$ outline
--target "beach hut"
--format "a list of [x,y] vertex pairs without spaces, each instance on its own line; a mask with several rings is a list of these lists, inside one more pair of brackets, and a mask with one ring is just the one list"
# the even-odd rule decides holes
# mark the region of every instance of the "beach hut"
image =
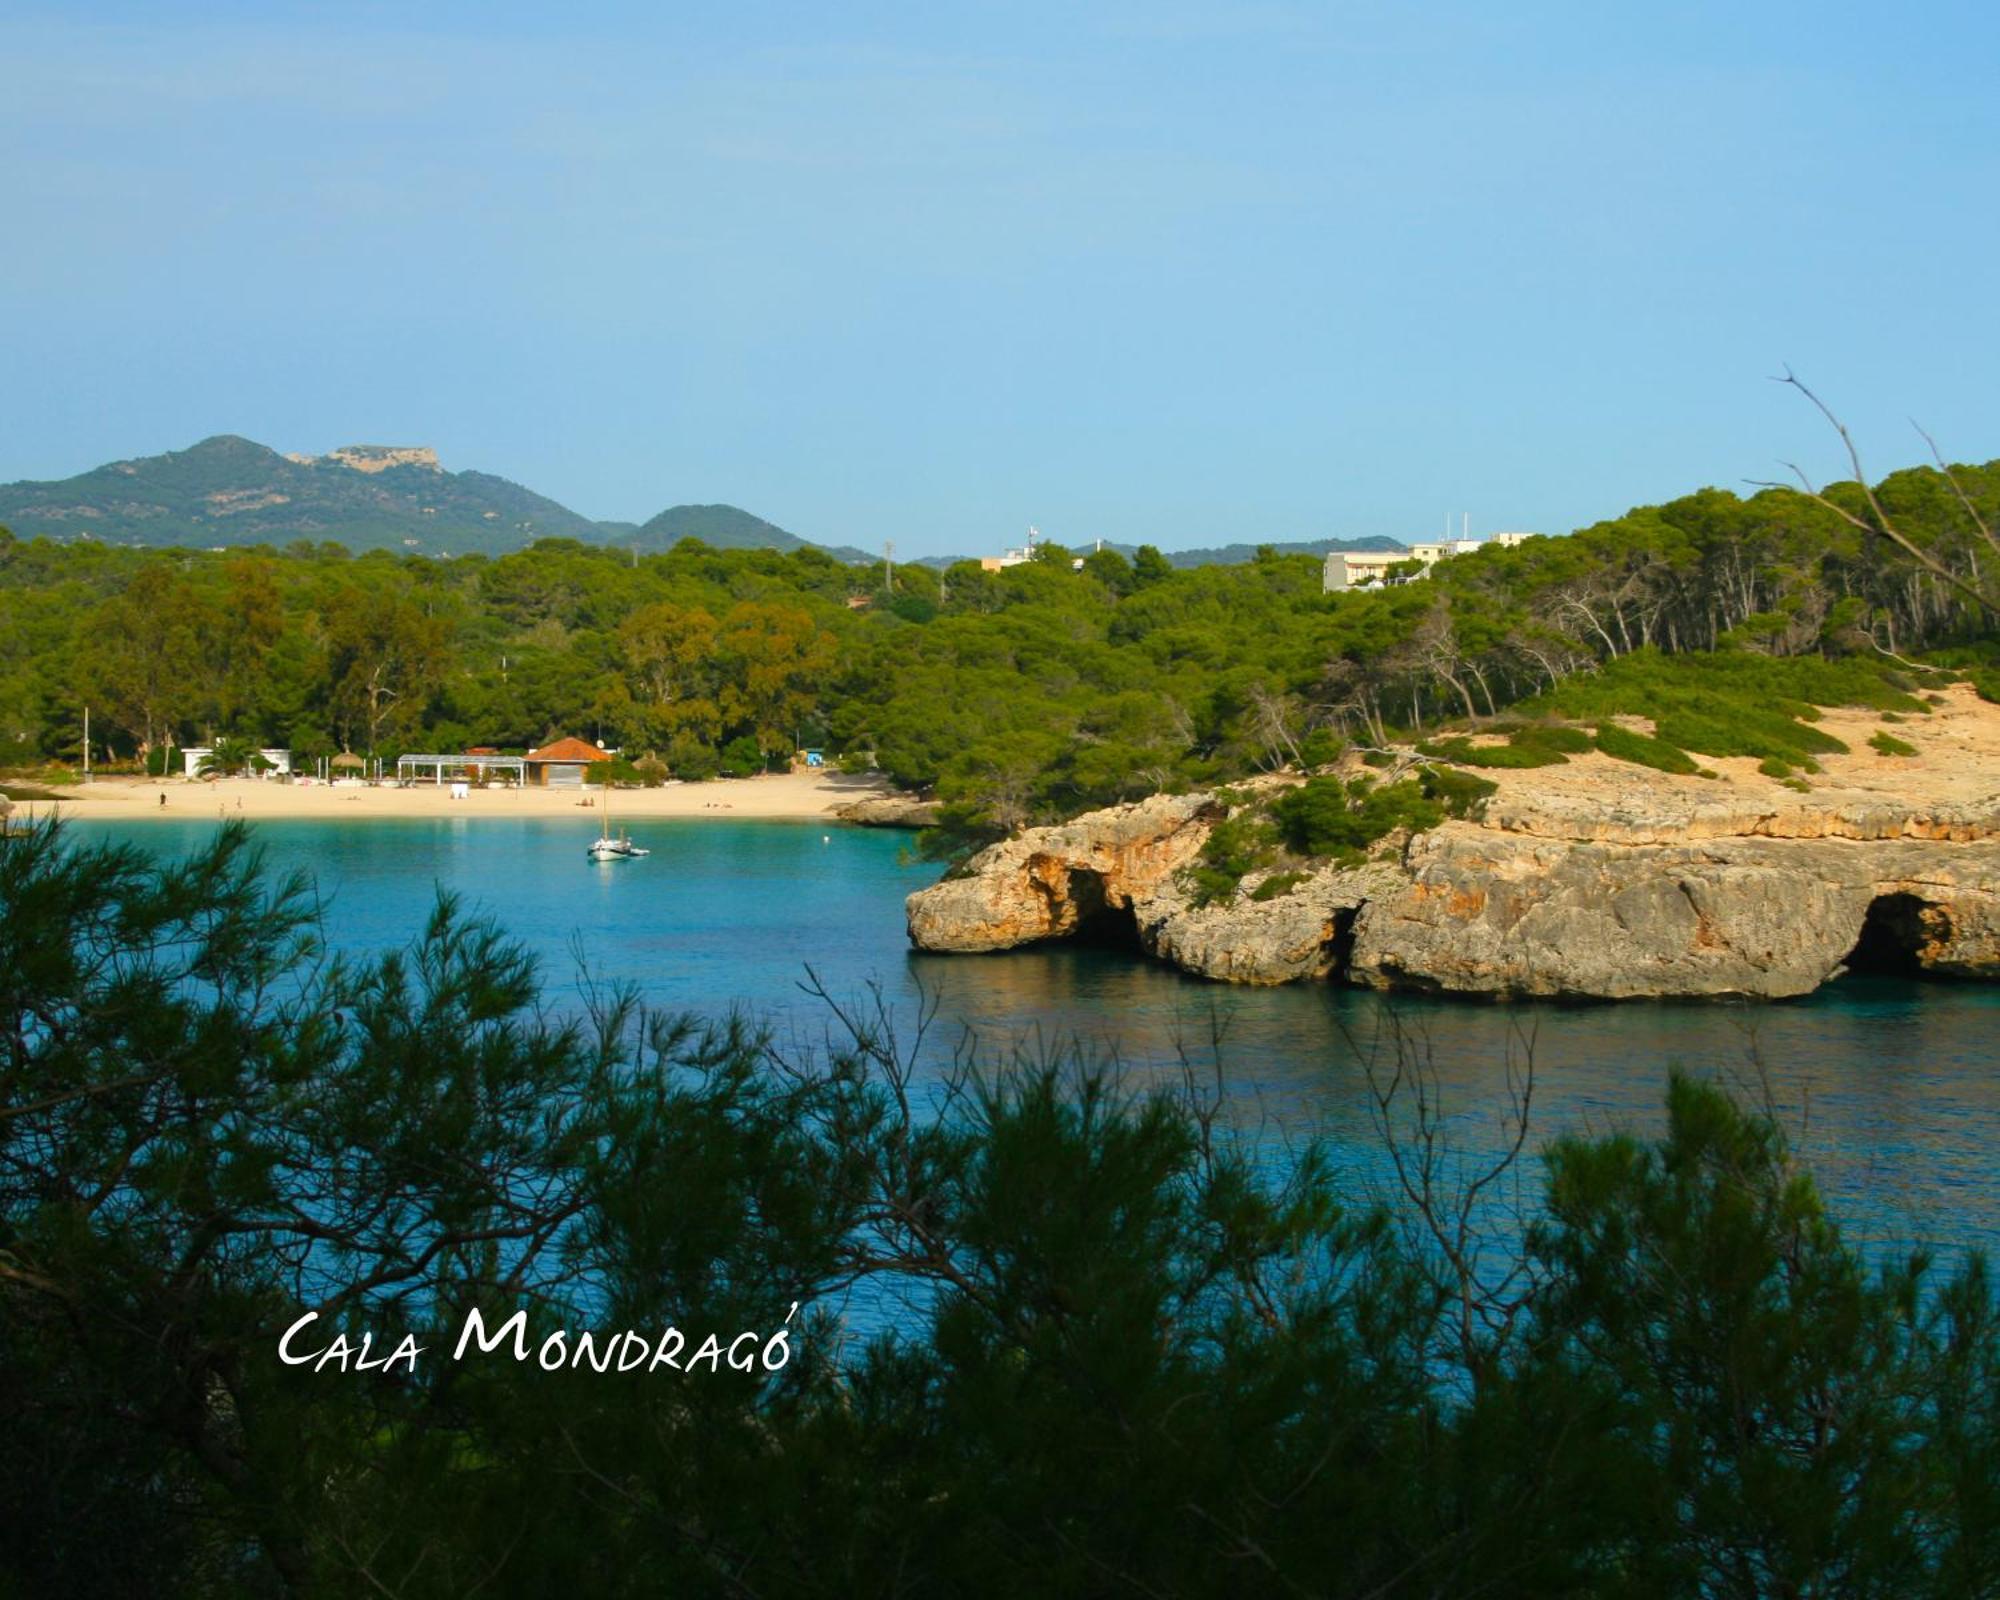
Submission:
[[573,737],[564,737],[539,750],[530,751],[525,758],[530,783],[553,788],[581,788],[588,765],[611,760],[609,754],[586,741]]
[[366,762],[364,758],[349,752],[344,751],[331,759],[330,770],[337,777],[356,778],[366,771]]

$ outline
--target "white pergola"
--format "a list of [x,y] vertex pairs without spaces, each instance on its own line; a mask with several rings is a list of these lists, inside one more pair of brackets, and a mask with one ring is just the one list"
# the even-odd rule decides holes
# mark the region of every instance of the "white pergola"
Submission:
[[492,771],[510,772],[517,786],[525,783],[525,760],[520,756],[461,754],[404,754],[397,759],[397,777],[399,782],[419,781],[426,770],[431,773],[434,784],[441,786],[447,779],[447,773],[476,773],[483,778]]

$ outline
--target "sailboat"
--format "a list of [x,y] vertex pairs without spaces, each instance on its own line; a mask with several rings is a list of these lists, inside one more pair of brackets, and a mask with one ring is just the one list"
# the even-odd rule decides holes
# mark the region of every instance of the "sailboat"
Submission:
[[601,791],[602,819],[599,838],[587,848],[587,859],[601,862],[631,859],[648,855],[649,849],[632,843],[622,827],[617,837],[612,837],[609,824],[608,805],[609,784]]

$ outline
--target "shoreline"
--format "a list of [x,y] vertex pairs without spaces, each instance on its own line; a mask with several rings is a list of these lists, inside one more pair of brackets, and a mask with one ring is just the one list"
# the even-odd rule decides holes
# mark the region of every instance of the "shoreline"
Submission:
[[[14,801],[13,826],[53,812],[69,820],[305,820],[533,818],[572,819],[598,808],[599,789],[472,789],[464,799],[452,799],[450,785],[342,786],[243,778],[210,780],[121,778],[96,781],[53,798]],[[659,819],[835,821],[837,811],[860,800],[896,792],[884,779],[819,770],[614,790],[610,802],[613,825]]]

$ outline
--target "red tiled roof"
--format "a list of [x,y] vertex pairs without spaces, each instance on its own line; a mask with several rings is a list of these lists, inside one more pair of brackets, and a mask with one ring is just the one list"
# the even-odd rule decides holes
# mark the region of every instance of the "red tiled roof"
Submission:
[[591,763],[611,760],[607,753],[586,741],[573,737],[565,737],[541,749],[529,752],[525,760],[531,763]]

